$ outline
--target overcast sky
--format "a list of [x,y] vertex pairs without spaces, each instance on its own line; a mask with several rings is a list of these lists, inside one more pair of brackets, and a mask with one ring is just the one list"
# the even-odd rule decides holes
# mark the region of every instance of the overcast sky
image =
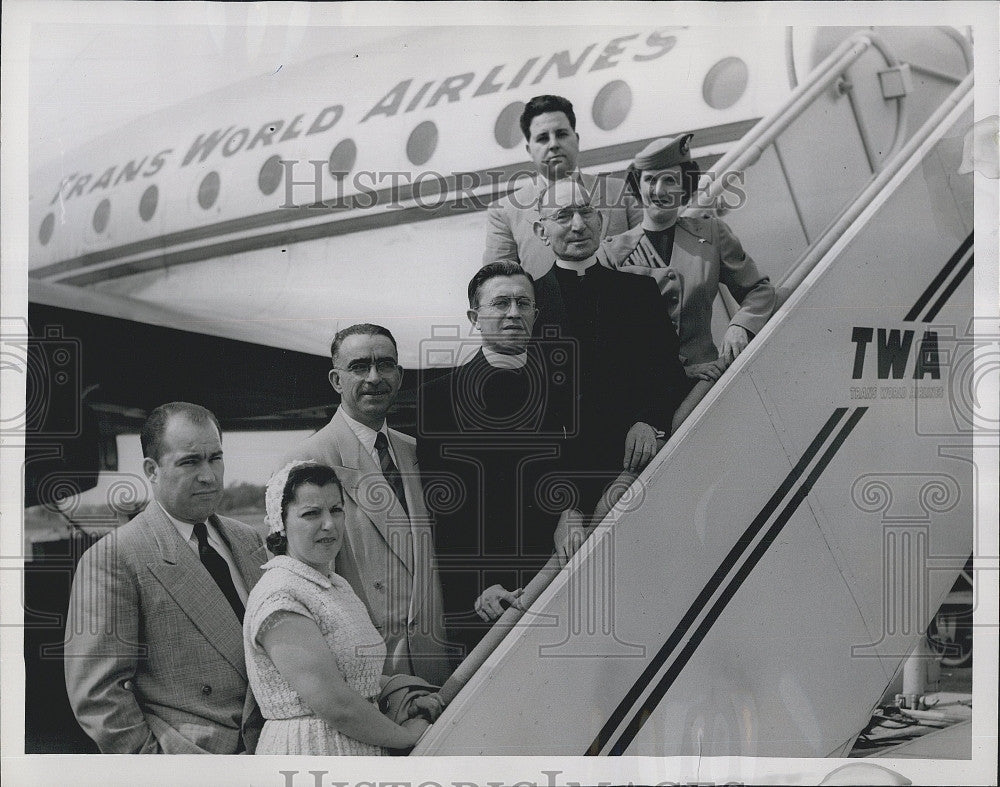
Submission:
[[[321,18],[305,4],[267,5],[258,11],[222,3],[198,5],[186,18],[187,24],[177,24],[173,4],[140,4],[110,16],[106,23],[86,22],[66,23],[58,13],[32,27],[29,60],[29,156],[33,167],[145,115],[218,88],[348,45],[357,45],[387,35],[384,28],[353,27],[348,41],[331,35],[331,28],[314,24],[328,21],[328,14]],[[227,437],[227,482],[264,482],[268,469],[258,455],[262,443],[259,434]],[[120,438],[120,471],[141,473],[141,457],[136,436]],[[269,449],[273,451],[276,440],[289,447],[307,433],[291,432],[267,437]],[[105,483],[85,496],[86,503],[103,500]]]
[[278,68],[350,45],[360,45],[387,34],[383,28],[352,27],[348,36],[338,29],[310,23],[327,21],[304,4],[293,3],[284,8],[267,5],[264,11],[251,15],[248,9],[225,3],[197,5],[198,12],[187,17],[187,24],[173,24],[172,4],[139,4],[142,14],[111,14],[108,23],[43,22],[32,26],[29,61],[29,148],[32,165],[42,164],[75,147],[152,112],[247,78],[272,73]]

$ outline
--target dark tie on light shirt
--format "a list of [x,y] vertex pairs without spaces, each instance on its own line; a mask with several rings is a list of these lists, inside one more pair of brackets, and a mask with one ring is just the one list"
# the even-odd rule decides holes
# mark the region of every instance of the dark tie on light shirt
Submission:
[[405,497],[405,492],[400,472],[393,461],[388,449],[388,442],[384,432],[378,432],[375,441],[375,445],[378,455],[380,467],[384,476],[392,488],[404,511],[408,514],[408,509]]
[[209,544],[206,524],[202,522],[194,525],[194,534],[197,539],[199,556],[202,563],[208,571],[219,588],[225,596],[241,624],[243,623],[245,608],[234,584],[229,566],[225,559]]

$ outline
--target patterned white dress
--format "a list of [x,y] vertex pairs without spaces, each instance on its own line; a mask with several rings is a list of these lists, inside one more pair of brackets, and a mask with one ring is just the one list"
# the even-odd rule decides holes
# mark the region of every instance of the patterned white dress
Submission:
[[266,720],[256,750],[257,754],[347,755],[366,756],[386,754],[380,746],[360,742],[342,733],[314,714],[309,706],[283,678],[256,639],[262,623],[275,612],[287,611],[308,617],[316,622],[348,685],[361,696],[375,702],[380,690],[380,679],[386,652],[384,642],[372,623],[366,609],[347,581],[335,573],[326,576],[294,558],[279,555],[263,566],[264,575],[251,592],[247,602],[243,634],[249,684]]

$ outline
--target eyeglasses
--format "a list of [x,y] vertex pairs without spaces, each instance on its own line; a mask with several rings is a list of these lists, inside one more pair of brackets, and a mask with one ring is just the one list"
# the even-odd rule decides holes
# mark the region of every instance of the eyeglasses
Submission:
[[551,220],[562,226],[569,226],[572,222],[574,216],[578,214],[584,221],[588,221],[597,214],[597,209],[588,205],[583,206],[573,206],[564,208],[549,216],[542,216],[541,220]]
[[532,310],[536,307],[534,301],[526,297],[517,297],[515,298],[503,296],[495,298],[486,304],[482,304],[476,308],[504,313],[508,312],[512,305],[516,305],[519,312],[523,312]]
[[395,359],[389,358],[380,358],[371,360],[356,360],[348,363],[346,367],[333,367],[342,371],[346,371],[358,377],[364,377],[368,375],[371,368],[374,367],[378,375],[384,377],[398,371],[398,363]]

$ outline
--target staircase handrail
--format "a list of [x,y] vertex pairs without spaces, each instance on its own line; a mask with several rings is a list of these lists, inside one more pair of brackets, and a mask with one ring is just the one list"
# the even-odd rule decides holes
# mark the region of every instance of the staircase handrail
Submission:
[[873,201],[885,186],[921,146],[946,117],[972,89],[974,78],[971,72],[941,104],[896,156],[889,161],[831,225],[821,233],[805,254],[784,276],[777,285],[782,289],[791,292],[803,281],[840,238],[847,229]]
[[[707,186],[697,205],[690,206],[684,213],[692,214],[713,203],[727,187],[726,173],[744,170],[753,165],[770,145],[811,105],[822,92],[838,81],[847,68],[873,47],[881,53],[890,67],[899,65],[888,46],[872,33],[857,33],[844,41],[813,70],[805,81],[795,89],[782,107],[758,123],[732,148],[717,161],[711,174],[706,176]],[[893,142],[886,156],[890,160],[901,146],[905,133],[905,95],[895,99],[897,103],[897,122]],[[865,146],[864,131],[859,128]]]

